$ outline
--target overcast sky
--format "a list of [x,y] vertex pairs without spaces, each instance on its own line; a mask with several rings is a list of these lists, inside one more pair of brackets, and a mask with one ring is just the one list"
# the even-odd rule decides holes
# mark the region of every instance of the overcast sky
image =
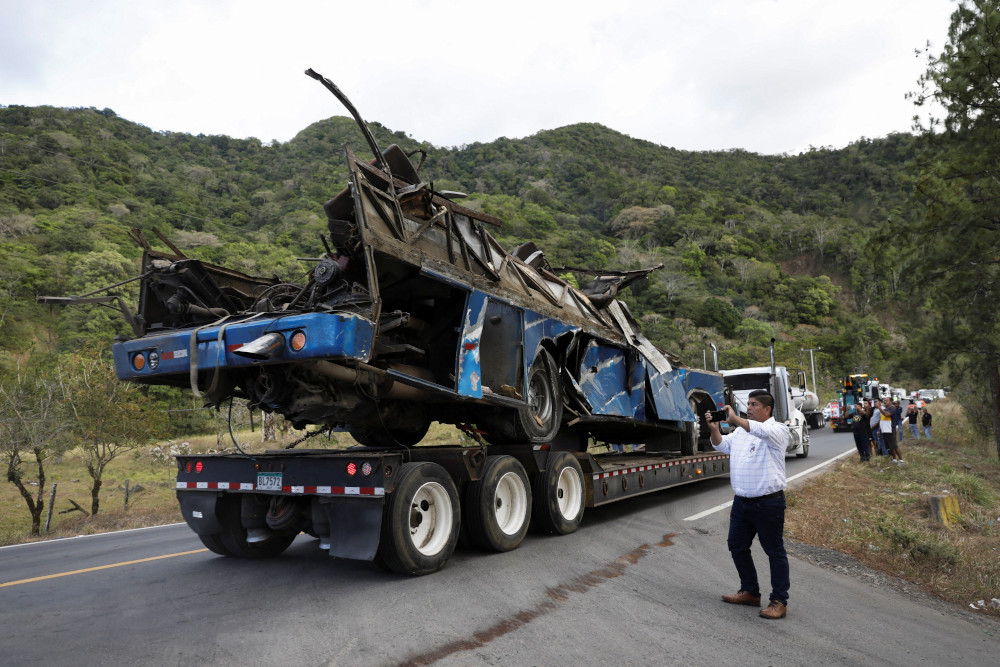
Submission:
[[438,146],[455,146],[502,137],[519,138],[577,122],[596,122],[639,139],[688,150],[744,149],[765,154],[797,153],[813,146],[842,147],[862,137],[875,138],[910,129],[915,108],[903,95],[915,89],[926,62],[913,53],[930,41],[936,54],[945,43],[953,0],[515,0],[382,0],[369,2],[244,0],[0,0],[0,104],[107,108],[150,129],[288,141],[311,123],[346,112],[320,84],[302,74],[309,66],[337,83],[364,117]]

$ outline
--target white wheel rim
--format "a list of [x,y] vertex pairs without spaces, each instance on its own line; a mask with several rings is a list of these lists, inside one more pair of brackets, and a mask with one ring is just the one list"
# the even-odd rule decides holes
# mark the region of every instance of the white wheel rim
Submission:
[[560,471],[557,484],[556,493],[557,506],[560,513],[565,520],[570,521],[574,520],[580,512],[582,501],[582,481],[574,468],[567,466]]
[[527,491],[520,476],[512,472],[508,472],[502,476],[497,485],[494,497],[493,509],[499,529],[506,535],[515,535],[523,527],[527,514]]
[[418,489],[412,498],[409,516],[409,534],[414,547],[424,556],[433,556],[442,551],[449,540],[452,528],[453,510],[450,498],[444,487],[436,482],[427,482]]

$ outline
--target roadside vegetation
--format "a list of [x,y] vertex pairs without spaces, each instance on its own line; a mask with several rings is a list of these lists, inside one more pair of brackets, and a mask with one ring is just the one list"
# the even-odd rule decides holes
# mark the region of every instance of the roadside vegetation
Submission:
[[[790,492],[786,536],[800,542],[846,553],[869,568],[916,583],[923,591],[964,607],[984,601],[981,612],[1000,617],[1000,610],[990,607],[991,599],[1000,597],[1000,469],[992,443],[972,427],[961,406],[947,400],[933,403],[935,424],[932,440],[907,438],[901,443],[905,464],[901,466],[884,457],[874,457],[871,462],[862,463],[853,455],[836,464],[832,471],[814,478]],[[962,517],[951,526],[945,526],[932,519],[929,502],[932,495],[949,495],[957,497]]]

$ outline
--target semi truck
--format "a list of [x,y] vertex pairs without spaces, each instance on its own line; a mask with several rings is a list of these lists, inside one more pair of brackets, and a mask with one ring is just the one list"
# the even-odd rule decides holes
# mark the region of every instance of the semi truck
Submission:
[[[382,150],[353,105],[330,80],[306,70],[345,105],[357,122],[375,159],[361,159],[345,144],[348,186],[322,204],[329,224],[308,280],[301,284],[248,275],[189,257],[157,231],[169,251],[157,250],[138,229],[133,236],[143,249],[136,313],[118,293],[61,302],[115,301],[133,332],[112,346],[118,378],[137,383],[186,387],[212,407],[242,399],[251,408],[282,415],[308,439],[335,430],[348,431],[358,445],[345,450],[288,447],[259,453],[241,451],[177,457],[177,495],[183,517],[207,548],[221,555],[245,558],[276,557],[303,531],[334,557],[370,560],[395,572],[422,575],[443,568],[459,540],[488,551],[516,549],[531,524],[544,533],[567,534],[579,527],[585,508],[729,473],[728,457],[712,451],[704,415],[730,402],[720,373],[688,367],[647,340],[617,293],[657,268],[623,271],[553,268],[541,250],[528,242],[508,252],[492,237],[501,220],[459,203],[461,193],[434,190],[408,155],[395,143]],[[431,422],[456,425],[469,436],[452,446],[421,445]],[[629,455],[604,453],[600,444],[634,444]],[[561,277],[569,270],[589,279],[580,289]]]
[[841,389],[838,396],[838,409],[832,413],[830,421],[831,429],[836,432],[852,429],[853,417],[867,396],[869,384],[869,376],[865,374],[852,374],[841,378]]
[[[786,424],[789,430],[790,436],[786,454],[804,458],[808,456],[810,440],[810,425],[802,410],[803,406],[814,408],[819,406],[814,393],[806,391],[804,371],[796,371],[796,383],[791,382],[791,373],[787,367],[776,365],[774,353],[774,339],[770,344],[770,366],[740,368],[721,371],[727,386],[732,392],[736,403],[741,406],[746,406],[751,392],[755,390],[766,390],[773,396],[775,402],[772,413],[776,421]],[[811,397],[810,402],[806,401],[807,396]]]

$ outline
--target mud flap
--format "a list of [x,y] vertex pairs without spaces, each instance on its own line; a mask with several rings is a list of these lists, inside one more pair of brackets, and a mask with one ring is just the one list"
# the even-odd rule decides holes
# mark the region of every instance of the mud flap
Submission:
[[194,491],[178,491],[177,495],[183,517],[191,529],[198,535],[216,534],[221,532],[221,526],[216,515],[216,505],[219,494],[215,493]]
[[320,507],[325,511],[330,527],[330,556],[360,560],[373,560],[377,551],[379,543],[384,503],[382,498],[333,498],[320,500]]

